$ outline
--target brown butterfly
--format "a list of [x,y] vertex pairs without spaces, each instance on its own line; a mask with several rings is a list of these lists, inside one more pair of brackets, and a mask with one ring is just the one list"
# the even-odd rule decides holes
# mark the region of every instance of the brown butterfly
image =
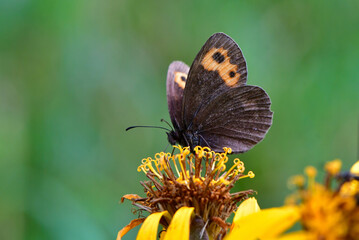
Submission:
[[223,152],[223,147],[230,147],[234,153],[241,153],[249,150],[264,138],[272,123],[272,113],[270,109],[271,102],[269,97],[263,89],[256,86],[246,85],[247,77],[247,71],[246,62],[239,47],[230,37],[223,33],[214,33],[207,41],[197,55],[190,67],[179,61],[172,62],[169,67],[167,77],[167,97],[169,112],[174,129],[167,133],[169,142],[173,144],[178,143],[184,146],[190,146],[192,150],[196,146],[207,146],[218,152]]

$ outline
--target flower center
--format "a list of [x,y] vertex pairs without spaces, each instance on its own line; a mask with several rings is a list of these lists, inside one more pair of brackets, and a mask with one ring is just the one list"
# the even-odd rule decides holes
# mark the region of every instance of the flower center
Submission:
[[[172,217],[178,209],[184,206],[190,207],[194,207],[196,216],[201,218],[205,224],[208,234],[215,236],[220,233],[227,219],[237,208],[237,203],[247,198],[254,190],[248,190],[235,193],[229,193],[234,184],[237,180],[248,177],[253,178],[254,176],[253,172],[244,173],[245,169],[243,162],[237,158],[233,160],[233,166],[226,171],[226,164],[228,160],[227,154],[231,153],[231,148],[224,148],[224,153],[217,153],[211,150],[207,147],[194,147],[194,153],[191,153],[188,147],[183,148],[179,146],[175,146],[179,153],[173,154],[161,152],[156,154],[154,159],[149,157],[142,160],[142,164],[138,167],[138,171],[144,172],[150,181],[141,182],[145,189],[147,197],[139,199],[133,201],[135,205],[143,209],[152,213],[167,210]],[[168,226],[168,222],[163,222],[164,227]]]

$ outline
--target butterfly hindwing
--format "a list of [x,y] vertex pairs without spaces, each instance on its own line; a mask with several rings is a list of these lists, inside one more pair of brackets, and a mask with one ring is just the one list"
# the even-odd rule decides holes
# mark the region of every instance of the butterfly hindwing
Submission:
[[187,79],[189,68],[185,63],[179,61],[175,61],[170,64],[168,69],[166,86],[167,90],[167,99],[169,112],[171,120],[173,124],[176,129],[181,126],[182,122],[182,114],[181,116],[182,104],[183,94],[185,86]]
[[209,38],[197,55],[190,69],[186,86],[184,93],[182,111],[184,126],[189,127],[196,113],[208,103],[210,99],[227,90],[245,84],[247,79],[247,72],[246,63],[242,53],[238,46],[230,37],[223,33],[216,33]]
[[201,145],[208,145],[213,151],[223,151],[224,146],[232,148],[233,152],[238,153],[247,151],[263,139],[272,124],[272,113],[270,109],[271,102],[268,95],[262,88],[255,86],[250,86],[246,85],[241,87],[232,88],[225,92],[219,95],[207,104],[205,108],[198,112],[193,120],[192,128],[197,131],[201,139]]

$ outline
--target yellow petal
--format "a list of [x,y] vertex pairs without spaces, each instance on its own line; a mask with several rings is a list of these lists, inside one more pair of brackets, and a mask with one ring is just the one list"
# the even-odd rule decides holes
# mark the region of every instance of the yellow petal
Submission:
[[242,202],[238,208],[236,212],[233,220],[233,224],[234,224],[239,220],[244,217],[253,213],[260,211],[260,207],[259,206],[256,199],[253,197],[251,197]]
[[358,161],[351,167],[350,172],[350,173],[359,175],[359,161]]
[[129,224],[119,231],[117,236],[117,240],[121,240],[122,237],[130,230],[135,227],[139,225],[146,220],[144,219],[146,218],[140,218],[132,220]]
[[265,239],[263,240],[315,240],[315,237],[312,235],[304,231],[296,231],[298,232],[294,232],[286,234],[281,237],[277,238]]
[[340,188],[340,194],[345,197],[350,197],[356,195],[359,191],[359,182],[356,180],[351,180],[351,181],[343,183],[343,184]]
[[170,216],[168,212],[166,211],[162,211],[164,212],[160,212],[154,213],[147,217],[143,224],[142,225],[138,233],[136,240],[156,240],[157,238],[158,226],[161,219],[163,215],[164,215],[170,219]]
[[254,239],[271,238],[275,237],[289,228],[299,219],[299,211],[297,207],[291,206],[285,206],[287,207],[274,208],[262,210],[258,212],[254,213],[242,218],[236,222],[234,227],[230,233],[226,236],[225,240],[238,239],[244,239],[249,240]]
[[189,239],[190,229],[191,216],[192,216],[194,209],[193,207],[183,207],[176,211],[174,215],[170,225],[168,228],[164,238],[164,240],[187,240]]

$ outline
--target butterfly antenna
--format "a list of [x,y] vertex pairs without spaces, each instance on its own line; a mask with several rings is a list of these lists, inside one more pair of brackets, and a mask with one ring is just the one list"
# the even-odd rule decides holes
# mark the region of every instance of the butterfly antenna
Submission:
[[174,131],[172,127],[169,123],[169,122],[164,119],[161,119],[161,122],[165,122],[172,130],[173,131]]
[[143,128],[156,128],[163,129],[170,132],[172,130],[163,127],[157,126],[132,126],[127,128],[126,127],[126,131],[130,130],[130,129],[142,127]]

